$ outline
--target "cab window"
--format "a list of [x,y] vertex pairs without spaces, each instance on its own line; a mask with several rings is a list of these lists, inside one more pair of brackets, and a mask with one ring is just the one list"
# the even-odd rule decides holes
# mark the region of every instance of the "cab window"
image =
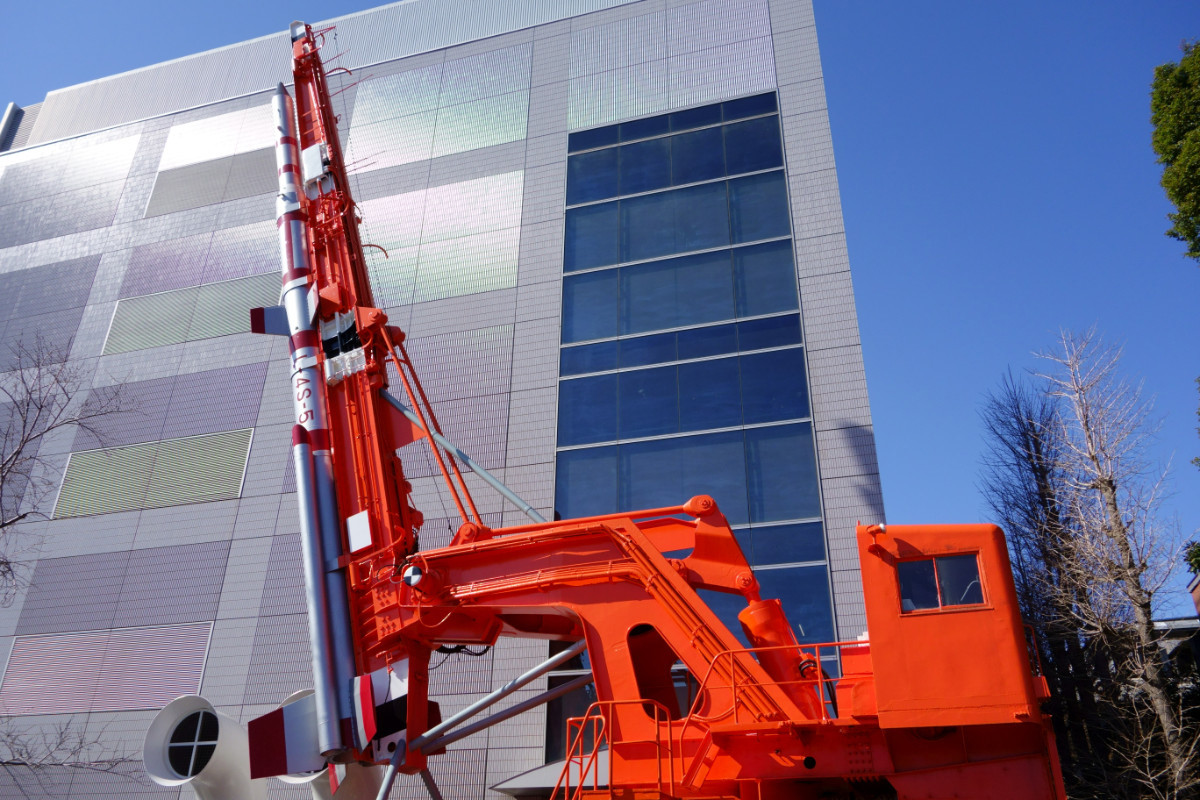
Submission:
[[949,607],[983,604],[983,596],[976,554],[965,554],[902,562],[897,567],[903,613]]

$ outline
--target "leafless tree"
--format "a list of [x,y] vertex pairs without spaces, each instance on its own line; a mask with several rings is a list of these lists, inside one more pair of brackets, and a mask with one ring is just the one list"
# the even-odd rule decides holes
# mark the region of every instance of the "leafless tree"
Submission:
[[[11,602],[25,578],[21,559],[14,540],[20,524],[46,515],[45,508],[57,486],[57,470],[45,446],[74,429],[89,432],[102,441],[102,421],[124,411],[119,389],[90,390],[90,374],[81,364],[68,362],[65,353],[37,337],[14,346],[9,371],[0,375],[0,600]],[[48,796],[55,773],[65,770],[89,770],[141,779],[134,759],[103,742],[101,734],[87,734],[74,723],[27,729],[16,726],[11,718],[0,721],[0,769],[11,778],[11,785],[34,796]]]
[[114,749],[102,740],[104,734],[87,735],[75,724],[62,722],[49,727],[28,730],[19,728],[10,721],[0,724],[0,771],[10,779],[8,788],[30,798],[58,795],[64,776],[76,771],[100,773],[122,779],[131,786],[145,784],[139,760],[122,749]]
[[120,392],[112,389],[90,391],[90,376],[83,367],[66,359],[66,354],[35,337],[28,343],[14,344],[11,370],[0,376],[0,598],[10,601],[21,580],[21,561],[14,553],[14,531],[19,524],[43,516],[45,503],[57,487],[57,476],[42,446],[72,429],[87,431],[99,436],[100,421],[122,412]]
[[1120,349],[1106,346],[1093,330],[1081,335],[1063,333],[1054,350],[1041,354],[1047,367],[1027,380],[1006,379],[985,407],[984,418],[991,446],[982,488],[1008,529],[1024,614],[1031,623],[1056,696],[1055,719],[1071,794],[1078,797],[1159,797],[1174,800],[1196,796],[1197,744],[1187,724],[1177,681],[1153,623],[1154,601],[1179,558],[1178,527],[1159,514],[1165,473],[1151,469],[1146,446],[1156,430],[1139,388],[1119,375]]

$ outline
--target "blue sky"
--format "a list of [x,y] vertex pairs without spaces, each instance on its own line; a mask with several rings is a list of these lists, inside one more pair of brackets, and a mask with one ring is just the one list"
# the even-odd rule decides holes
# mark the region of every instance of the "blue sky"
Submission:
[[[1054,3],[865,2],[814,0],[888,519],[895,523],[984,521],[988,515],[978,487],[983,444],[978,410],[1005,371],[1036,366],[1032,352],[1051,346],[1060,327],[1078,331],[1094,325],[1111,341],[1125,345],[1125,370],[1154,397],[1161,424],[1152,457],[1173,467],[1166,512],[1189,537],[1200,527],[1200,471],[1187,463],[1200,452],[1197,427],[1200,265],[1182,258],[1183,245],[1163,237],[1168,210],[1150,145],[1148,93],[1154,65],[1178,58],[1180,41],[1200,38],[1200,5],[1189,1]],[[36,104],[53,89],[282,30],[294,18],[317,20],[372,7],[372,2],[216,2],[181,8],[146,2],[11,4],[6,9],[0,103]],[[1181,575],[1164,611],[1181,614],[1190,610]]]

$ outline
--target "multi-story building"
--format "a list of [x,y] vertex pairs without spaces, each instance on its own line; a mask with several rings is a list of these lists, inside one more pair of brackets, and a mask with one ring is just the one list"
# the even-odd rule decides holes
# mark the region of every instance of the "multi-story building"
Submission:
[[[767,594],[779,596],[805,642],[853,638],[865,628],[852,526],[882,518],[881,497],[813,15],[809,0],[577,0],[463,5],[452,0],[409,0],[332,21],[327,52],[354,73],[333,76],[336,103],[379,305],[409,334],[409,347],[448,436],[545,515],[567,517],[680,503],[696,493],[713,494],[735,528]],[[278,292],[270,90],[290,80],[290,46],[282,33],[49,93],[40,105],[8,110],[0,137],[0,367],[12,371],[11,347],[36,343],[70,365],[93,404],[117,391],[125,412],[100,418],[95,429],[52,436],[40,449],[48,491],[17,494],[30,516],[3,539],[22,576],[0,614],[0,708],[13,731],[47,731],[63,724],[102,746],[94,753],[135,755],[155,710],[180,693],[201,693],[234,719],[255,718],[310,682],[290,447],[287,342],[246,332],[248,308],[275,303]],[[585,700],[577,696],[460,741],[433,769],[452,797],[484,797],[485,788],[556,757],[562,715]],[[447,657],[431,675],[444,708],[452,710],[546,656],[545,641],[502,642],[481,658]],[[132,779],[85,768],[39,770],[39,794],[76,797],[168,796],[180,790],[141,788]],[[446,543],[454,515],[423,449],[408,446],[405,468],[424,518],[424,547]],[[497,527],[525,519],[475,480],[486,522]],[[2,783],[34,780],[17,766],[0,772]],[[713,597],[725,618],[737,609]]]

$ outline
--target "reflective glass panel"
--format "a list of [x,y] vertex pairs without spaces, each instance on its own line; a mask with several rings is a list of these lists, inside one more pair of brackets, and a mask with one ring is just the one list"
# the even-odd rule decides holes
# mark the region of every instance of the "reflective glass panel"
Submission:
[[776,98],[775,93],[768,93],[726,102],[722,104],[723,108],[724,119],[728,121],[777,111]]
[[602,447],[559,452],[556,461],[556,492],[555,519],[568,519],[614,512],[620,508],[617,487],[617,446]]
[[726,162],[728,167],[728,174],[733,175],[783,166],[782,150],[778,117],[770,116],[724,126]]
[[748,474],[750,517],[752,522],[820,517],[820,505],[814,447],[810,423],[750,429],[746,431],[746,467]]
[[668,186],[671,181],[671,137],[664,137],[621,146],[618,150],[620,154],[620,193],[624,195],[649,191]]
[[679,131],[719,123],[721,119],[721,109],[719,104],[715,104],[672,113],[670,117],[671,131]]
[[824,565],[813,566],[755,570],[763,598],[777,598],[782,601],[784,610],[798,640],[801,644],[830,642],[835,640],[828,571]]
[[622,368],[639,366],[676,360],[676,351],[675,334],[670,333],[621,340],[619,361]]
[[809,413],[803,352],[801,347],[741,356],[741,389],[744,421],[749,424],[807,417]]
[[697,494],[709,494],[716,500],[720,509],[734,525],[746,520],[746,474],[744,464],[744,447],[741,432],[728,432],[624,444],[619,447],[621,508],[638,509],[676,505]]
[[760,565],[817,561],[824,561],[826,557],[822,522],[810,522],[786,525],[768,526],[757,526],[749,530],[746,534],[751,543],[753,556],[747,551],[747,555],[753,565]]
[[745,598],[739,594],[733,594],[705,589],[700,589],[696,592],[722,624],[733,634],[743,647],[750,648],[751,646],[738,619],[738,615],[747,605]]
[[698,324],[732,317],[733,305],[731,272],[728,251],[708,253],[620,268],[621,334],[638,333],[650,330]]
[[734,242],[745,242],[788,235],[790,231],[785,181],[783,171],[750,176],[729,181],[730,199],[730,209]]
[[563,285],[563,327],[562,338],[565,343],[615,336],[617,332],[617,270],[605,270],[565,278]]
[[617,374],[609,374],[593,377],[562,381],[559,385],[558,441],[559,445],[574,445],[615,440],[617,436]]
[[672,145],[672,182],[677,185],[707,180],[723,176],[725,172],[725,166],[720,127],[714,127],[671,137]]
[[901,562],[896,566],[899,580],[902,612],[908,612],[927,609],[935,609],[939,607],[938,592],[933,560],[926,559],[918,561]]
[[737,358],[726,358],[679,365],[680,413],[680,425],[682,431],[730,427],[740,425],[742,421],[741,407],[739,402],[738,379],[739,367]]
[[676,251],[683,252],[720,246],[729,244],[729,212],[725,182],[718,182],[677,190]]
[[612,197],[617,194],[617,164],[618,148],[610,148],[571,156],[568,160],[567,204],[572,205]]
[[618,126],[614,125],[605,127],[571,133],[568,138],[568,151],[573,152],[615,144],[618,140]]
[[662,192],[654,194],[622,200],[620,204],[620,260],[633,261],[652,258],[678,252],[675,240],[675,192]]
[[737,298],[737,312],[739,316],[750,316],[794,309],[798,307],[796,274],[790,241],[780,241],[734,249],[734,269]]
[[679,431],[678,397],[676,379],[676,368],[672,366],[620,373],[619,388],[619,401],[620,416],[619,435],[622,439],[674,433]]
[[974,554],[956,556],[940,557],[936,559],[937,572],[943,606],[971,605],[984,603],[979,574],[977,559]]
[[594,344],[563,348],[560,355],[560,374],[565,376],[616,369],[618,362],[617,357],[618,341],[609,341]]
[[798,315],[787,315],[737,323],[739,348],[743,352],[752,350],[801,343],[801,336]]
[[566,212],[564,271],[572,271],[616,263],[618,259],[618,222],[617,205],[616,201],[597,205],[571,209]]
[[736,327],[732,324],[727,324],[682,331],[677,334],[677,346],[680,359],[699,358],[737,351]]
[[660,115],[619,124],[621,142],[629,141],[667,133],[670,129],[669,122],[669,115]]

